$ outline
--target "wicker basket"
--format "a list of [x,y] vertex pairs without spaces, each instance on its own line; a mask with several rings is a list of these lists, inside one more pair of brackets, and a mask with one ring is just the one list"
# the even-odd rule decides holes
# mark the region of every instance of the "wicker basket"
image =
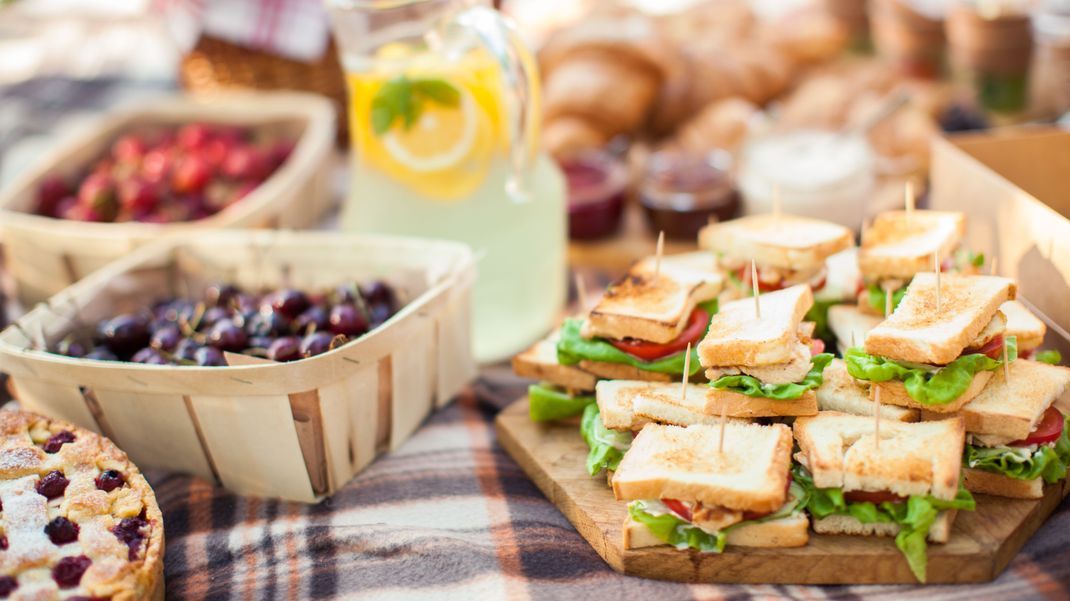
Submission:
[[[7,267],[17,285],[20,300],[27,306],[45,299],[138,246],[169,234],[205,228],[281,227],[300,228],[317,225],[331,206],[330,179],[334,111],[331,105],[318,96],[292,93],[220,94],[210,98],[175,97],[116,112],[101,119],[91,130],[64,143],[0,193],[0,237],[4,242]],[[275,129],[299,140],[292,154],[282,166],[243,199],[209,218],[192,222],[161,225],[144,223],[90,223],[42,217],[30,213],[41,179],[52,173],[71,174],[98,157],[121,131],[144,124],[177,124],[192,121],[209,121]]]
[[338,59],[336,48],[332,38],[321,60],[313,63],[291,60],[272,54],[241,46],[210,36],[201,36],[193,49],[183,57],[180,67],[180,82],[185,89],[197,93],[239,89],[270,90],[294,90],[317,93],[326,97],[334,104],[339,117],[337,123],[337,140],[340,146],[347,144],[347,92],[343,72]]
[[[181,471],[213,480],[236,492],[312,503],[335,492],[381,452],[395,448],[413,432],[432,409],[449,401],[476,374],[470,346],[470,297],[476,269],[470,249],[458,243],[405,238],[262,230],[208,232],[187,240],[173,239],[142,248],[97,272],[43,304],[0,333],[0,370],[10,373],[18,398],[26,409],[60,418],[110,437],[141,467]],[[183,291],[198,295],[210,282],[231,281],[248,288],[286,284],[302,289],[319,289],[353,279],[382,278],[393,285],[407,304],[386,323],[357,340],[322,355],[290,363],[280,363],[228,353],[229,367],[177,367],[74,359],[35,349],[55,344],[75,328]]]

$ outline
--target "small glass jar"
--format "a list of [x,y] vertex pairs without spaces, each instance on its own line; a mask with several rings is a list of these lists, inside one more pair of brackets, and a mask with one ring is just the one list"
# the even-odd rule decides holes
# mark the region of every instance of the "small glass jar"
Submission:
[[944,3],[940,0],[870,0],[870,25],[875,48],[879,56],[890,63],[896,70],[906,76],[921,79],[936,79],[942,76],[944,70],[946,41],[944,31]]
[[972,90],[981,106],[991,113],[1010,117],[1024,112],[1028,104],[1028,81],[1033,44],[1027,0],[992,0],[985,2],[962,0],[949,8],[946,26],[953,75],[956,81]]
[[1049,0],[1040,5],[1032,15],[1032,25],[1034,38],[1036,42],[1031,91],[1039,118],[1055,118],[1070,110],[1070,0]]
[[628,173],[624,163],[606,151],[588,151],[561,160],[560,165],[566,177],[568,193],[569,237],[573,240],[595,240],[614,235],[619,230],[628,184]]
[[744,214],[768,213],[774,209],[775,199],[779,196],[782,211],[787,214],[805,216],[832,221],[853,229],[858,229],[866,215],[875,184],[875,157],[869,142],[862,136],[815,130],[799,130],[790,133],[769,135],[752,141],[744,148],[739,179],[744,201]]
[[700,229],[713,220],[727,220],[738,216],[741,204],[734,180],[728,170],[731,162],[730,155],[721,150],[707,155],[677,151],[662,150],[649,156],[639,188],[639,198],[653,232],[664,231],[668,238],[694,241]]

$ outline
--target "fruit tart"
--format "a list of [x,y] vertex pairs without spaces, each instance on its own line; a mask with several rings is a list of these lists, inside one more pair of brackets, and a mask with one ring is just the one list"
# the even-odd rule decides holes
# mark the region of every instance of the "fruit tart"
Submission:
[[152,490],[136,466],[110,440],[67,423],[20,411],[0,411],[0,431],[3,437],[0,449],[0,599],[126,600],[163,599],[163,519]]

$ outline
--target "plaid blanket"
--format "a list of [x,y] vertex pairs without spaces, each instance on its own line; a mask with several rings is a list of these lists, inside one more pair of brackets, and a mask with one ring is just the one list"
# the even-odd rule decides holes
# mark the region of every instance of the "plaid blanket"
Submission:
[[164,512],[167,541],[166,570],[169,599],[438,599],[468,601],[475,599],[769,599],[900,599],[917,593],[940,599],[1070,599],[1070,503],[1064,502],[1057,514],[1032,538],[997,582],[981,586],[838,586],[834,587],[685,585],[626,577],[611,570],[497,444],[492,424],[496,412],[522,394],[524,385],[500,367],[486,370],[472,390],[435,415],[399,450],[378,460],[335,496],[315,506],[233,496],[203,481],[179,475],[149,474]]

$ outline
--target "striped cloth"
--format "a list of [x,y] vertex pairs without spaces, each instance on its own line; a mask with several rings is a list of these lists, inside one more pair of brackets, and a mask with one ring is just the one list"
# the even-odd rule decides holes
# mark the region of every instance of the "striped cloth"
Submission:
[[487,370],[469,393],[435,415],[398,451],[379,459],[333,498],[313,506],[234,496],[201,480],[176,475],[149,474],[164,512],[167,542],[166,569],[169,599],[442,599],[466,601],[481,599],[769,599],[899,599],[921,593],[940,600],[1070,599],[1070,504],[1065,502],[995,583],[981,586],[838,586],[834,587],[685,585],[626,577],[611,571],[495,441],[493,418],[498,410],[521,395],[524,387],[504,367]]

